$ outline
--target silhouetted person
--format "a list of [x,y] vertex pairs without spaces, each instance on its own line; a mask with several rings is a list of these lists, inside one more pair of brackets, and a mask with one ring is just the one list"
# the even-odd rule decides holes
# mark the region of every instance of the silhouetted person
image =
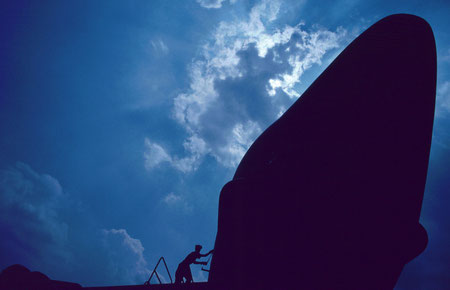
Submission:
[[190,266],[191,264],[195,264],[206,265],[207,263],[208,262],[204,262],[196,261],[196,260],[202,257],[205,257],[211,254],[214,250],[209,251],[207,254],[201,254],[200,252],[203,246],[199,245],[195,245],[195,251],[190,253],[183,261],[179,264],[175,274],[175,284],[179,284],[183,282],[183,279],[186,279],[185,283],[189,283],[193,282],[192,274],[191,271]]

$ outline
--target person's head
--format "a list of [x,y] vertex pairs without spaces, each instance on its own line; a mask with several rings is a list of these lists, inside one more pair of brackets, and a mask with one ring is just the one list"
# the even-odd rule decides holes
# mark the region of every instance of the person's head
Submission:
[[195,252],[200,252],[202,248],[202,246],[200,245],[195,245]]

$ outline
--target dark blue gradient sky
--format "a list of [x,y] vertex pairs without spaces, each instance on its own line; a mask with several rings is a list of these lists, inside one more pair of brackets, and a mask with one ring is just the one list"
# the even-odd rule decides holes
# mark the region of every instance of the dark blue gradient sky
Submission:
[[[137,1],[18,1],[3,2],[0,16],[0,269],[16,262],[47,274],[50,278],[77,282],[85,286],[143,283],[160,256],[165,256],[172,274],[180,260],[200,242],[206,251],[213,247],[216,232],[218,198],[221,187],[230,180],[240,159],[254,139],[295,101],[346,45],[377,20],[392,13],[412,13],[425,18],[433,28],[437,42],[438,72],[436,115],[429,171],[421,220],[430,236],[429,246],[421,256],[406,266],[397,289],[446,289],[450,283],[450,217],[448,212],[450,176],[450,5],[447,1],[309,1],[243,1],[239,0]],[[193,267],[194,281],[206,280],[207,276],[197,267]]]

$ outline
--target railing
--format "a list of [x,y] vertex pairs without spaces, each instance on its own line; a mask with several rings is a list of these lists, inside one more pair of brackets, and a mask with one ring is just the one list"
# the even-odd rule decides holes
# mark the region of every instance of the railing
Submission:
[[164,257],[161,257],[159,260],[150,276],[150,278],[143,284],[146,285],[150,285],[150,282],[154,274],[155,274],[160,284],[162,284],[162,283],[156,270],[162,260],[163,262],[170,279],[172,285],[173,283],[173,282],[169,271],[166,263]]
[[[209,273],[210,271],[210,269],[207,269],[203,267],[202,266],[201,270]],[[212,254],[209,254],[209,255],[208,259],[206,263],[208,264],[211,258]]]

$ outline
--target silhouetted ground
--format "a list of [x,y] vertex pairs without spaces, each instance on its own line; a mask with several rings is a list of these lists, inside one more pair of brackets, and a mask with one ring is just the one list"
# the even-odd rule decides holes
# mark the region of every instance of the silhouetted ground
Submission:
[[172,290],[179,289],[190,289],[194,290],[207,289],[212,289],[209,283],[205,282],[199,282],[201,283],[180,284],[176,285],[176,284],[153,284],[149,286],[143,285],[116,286],[104,287],[85,287],[82,289],[99,290],[136,290],[143,289],[141,290],[147,289],[145,290],[154,289],[174,289]]
[[109,286],[97,287],[82,287],[80,284],[69,282],[53,280],[42,273],[37,271],[31,271],[22,265],[16,264],[8,267],[0,272],[0,290],[75,290],[80,289],[103,290],[120,290],[157,289],[184,289],[189,290],[212,289],[217,289],[217,287],[212,287],[210,283],[205,282],[181,284],[162,284],[140,285]]

